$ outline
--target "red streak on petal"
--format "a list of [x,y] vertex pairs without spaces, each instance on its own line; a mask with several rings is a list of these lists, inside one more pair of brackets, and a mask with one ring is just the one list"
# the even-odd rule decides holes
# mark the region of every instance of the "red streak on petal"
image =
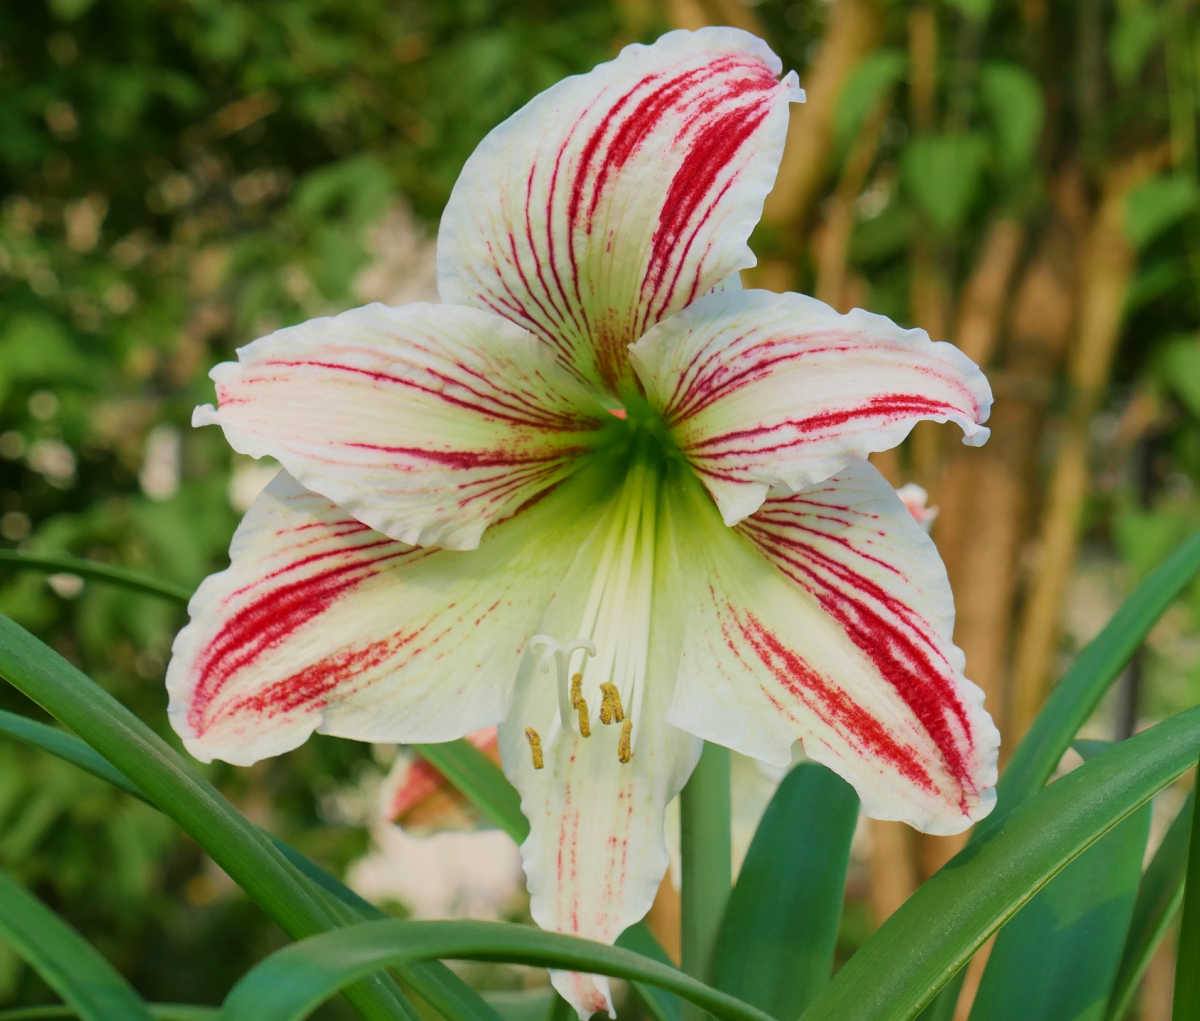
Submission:
[[[733,607],[729,606],[743,636],[761,662],[790,694],[811,707],[841,732],[855,741],[870,754],[885,759],[914,785],[931,792],[937,789],[915,751],[900,744],[877,719],[844,692],[827,682],[793,650],[783,644],[778,637],[752,614],[746,613],[743,618],[738,618]],[[811,704],[813,695],[819,700],[820,708]]]
[[857,647],[868,657],[880,675],[898,694],[936,746],[948,772],[960,789],[961,807],[967,812],[966,795],[976,790],[967,757],[974,740],[969,716],[956,692],[948,663],[929,632],[930,625],[904,602],[871,579],[805,541],[767,531],[752,523],[740,529],[790,578],[811,592]]
[[[918,395],[877,395],[858,407],[820,412],[800,419],[792,419],[715,435],[692,441],[689,450],[701,452],[699,456],[728,458],[749,454],[770,453],[817,439],[822,434],[854,420],[874,418],[890,421],[911,417],[933,417],[957,411],[951,404]],[[720,449],[722,444],[770,437],[786,430],[798,435],[760,446]]]
[[413,552],[402,547],[397,553],[376,558],[359,558],[273,589],[263,594],[232,614],[199,655],[196,668],[197,680],[188,712],[189,726],[198,737],[212,724],[211,711],[214,701],[232,677],[268,650],[279,645],[316,617],[325,612],[337,599],[377,573],[380,561]]

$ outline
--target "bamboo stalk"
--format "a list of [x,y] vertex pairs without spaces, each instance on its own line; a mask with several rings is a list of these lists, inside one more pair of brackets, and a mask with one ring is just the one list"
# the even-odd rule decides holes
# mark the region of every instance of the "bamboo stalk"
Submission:
[[[1003,705],[1003,672],[1016,580],[1016,555],[1021,543],[1023,514],[1013,512],[1025,501],[1027,450],[1012,441],[1013,406],[1002,395],[994,424],[996,441],[985,450],[966,448],[956,442],[945,449],[945,473],[939,484],[936,536],[959,605],[955,639],[966,655],[968,675],[983,688],[990,709]],[[963,288],[954,340],[978,363],[987,365],[993,358],[1001,330],[1011,283],[1025,235],[1024,225],[1010,215],[1000,215],[989,228],[973,270]],[[921,874],[932,875],[964,844],[965,837],[925,837],[920,842]]]
[[[944,247],[929,223],[923,222],[913,234],[909,247],[909,304],[913,321],[937,340],[947,336],[950,302],[950,288],[944,266],[946,262]],[[907,21],[909,81],[909,113],[911,126],[917,135],[929,133],[935,127],[939,41],[937,15],[932,5],[923,4],[910,9]],[[921,423],[914,429],[908,441],[913,479],[928,488],[937,500],[938,469],[940,461],[941,431],[933,423]]]
[[913,844],[913,831],[902,823],[887,821],[871,820],[869,825],[870,843],[870,885],[869,896],[872,918],[877,925],[881,924],[904,903],[917,887],[918,879]]
[[797,232],[801,231],[830,169],[833,150],[833,125],[837,101],[843,87],[857,65],[874,47],[882,27],[882,14],[876,0],[837,0],[832,7],[828,29],[804,81],[808,102],[793,107],[787,143],[776,186],[765,204],[763,222],[772,227]]
[[1041,522],[1035,571],[1018,629],[1009,741],[1019,740],[1045,698],[1057,654],[1063,601],[1078,552],[1080,516],[1089,487],[1089,435],[1092,421],[1102,402],[1119,339],[1126,295],[1136,258],[1124,230],[1125,203],[1130,192],[1166,162],[1168,149],[1158,147],[1138,153],[1117,165],[1107,173],[1097,214],[1084,244],[1078,324],[1068,366],[1068,380],[1072,393],[1056,455],[1055,466]]
[[654,901],[646,919],[648,927],[673,962],[678,965],[681,959],[681,900],[679,892],[668,873],[661,882]]
[[855,221],[855,208],[875,160],[891,104],[883,100],[870,115],[848,153],[836,189],[826,204],[824,221],[814,237],[814,251],[816,266],[815,296],[841,311],[847,311],[851,306],[847,286],[849,247]]

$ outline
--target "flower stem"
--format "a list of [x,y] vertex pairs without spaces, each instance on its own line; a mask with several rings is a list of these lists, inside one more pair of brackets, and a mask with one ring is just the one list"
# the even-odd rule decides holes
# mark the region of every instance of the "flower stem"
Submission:
[[[730,817],[730,763],[728,749],[706,743],[697,767],[681,794],[682,920],[682,965],[685,972],[701,980],[709,973],[713,948],[731,884]],[[704,1014],[688,1007],[684,1019],[703,1018]]]

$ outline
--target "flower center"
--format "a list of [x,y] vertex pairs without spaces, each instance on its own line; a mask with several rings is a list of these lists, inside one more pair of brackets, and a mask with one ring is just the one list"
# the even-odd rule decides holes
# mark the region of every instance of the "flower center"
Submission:
[[557,702],[549,729],[544,733],[530,725],[525,732],[534,768],[542,768],[546,752],[564,735],[611,745],[611,754],[621,764],[629,763],[635,754],[646,684],[662,470],[655,460],[631,451],[615,489],[605,497],[594,529],[573,560],[538,633],[530,640],[529,651],[535,662],[529,682]]
[[631,462],[638,459],[661,465],[671,461],[682,462],[683,458],[660,412],[637,391],[624,391],[606,406],[610,419],[601,426],[597,450],[606,455],[615,457],[624,470],[631,471]]

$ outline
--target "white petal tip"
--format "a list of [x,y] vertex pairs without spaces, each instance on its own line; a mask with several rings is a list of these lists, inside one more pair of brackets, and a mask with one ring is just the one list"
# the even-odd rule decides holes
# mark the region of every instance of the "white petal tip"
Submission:
[[804,89],[800,87],[797,73],[793,70],[788,72],[788,74],[782,79],[781,84],[788,94],[788,100],[791,102],[802,103],[806,102],[806,94]]
[[205,404],[196,407],[193,412],[191,420],[191,424],[193,428],[199,428],[211,425],[219,425],[219,421],[217,408],[211,404]]
[[979,447],[985,444],[990,436],[991,430],[983,426],[977,426],[975,429],[965,432],[963,438],[963,443],[968,446]]

